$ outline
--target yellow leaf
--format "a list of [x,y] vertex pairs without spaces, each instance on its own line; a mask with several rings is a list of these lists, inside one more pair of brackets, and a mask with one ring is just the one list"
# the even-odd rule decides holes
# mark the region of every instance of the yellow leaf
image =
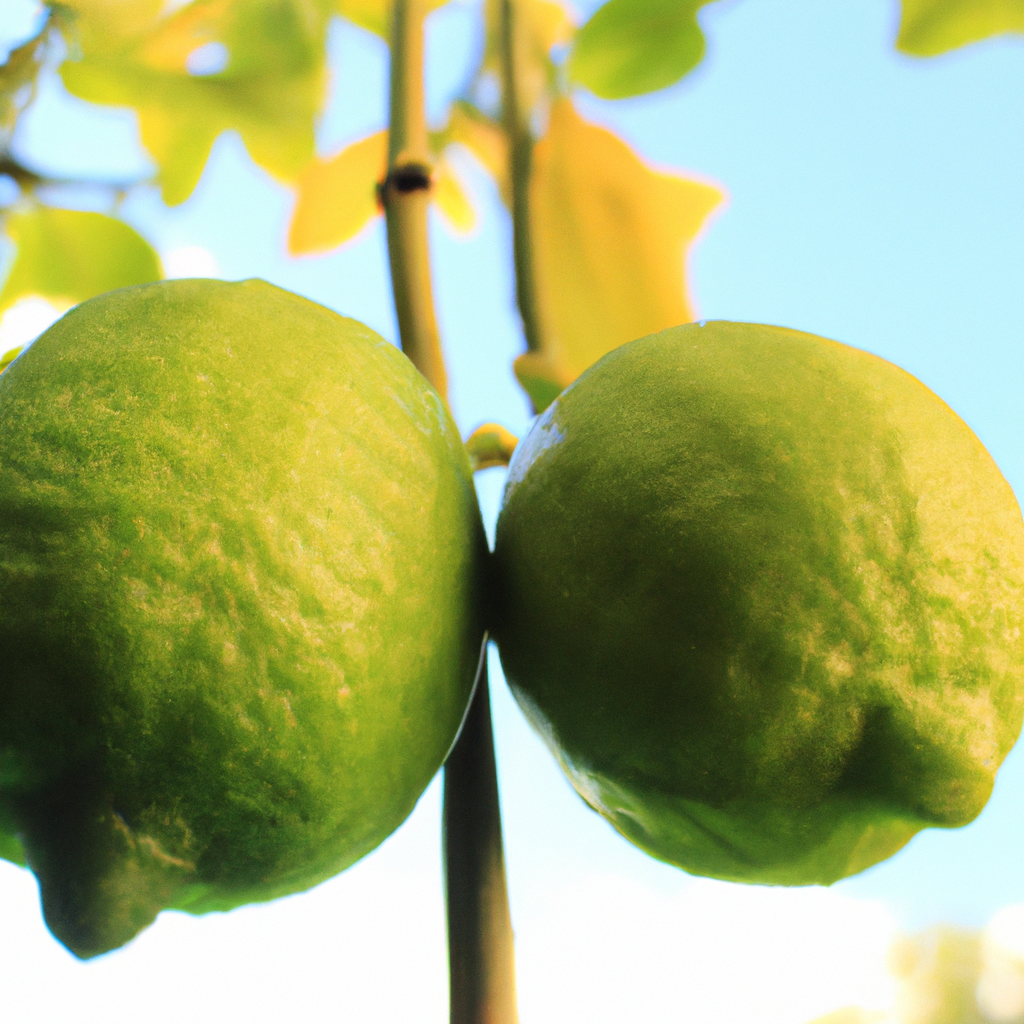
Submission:
[[[325,94],[324,43],[332,0],[198,0],[164,17],[160,4],[73,0],[75,36],[82,58],[65,61],[60,72],[70,92],[92,102],[133,107],[138,111],[142,141],[159,165],[157,179],[168,204],[183,202],[194,189],[214,141],[224,130],[237,129],[254,160],[279,179],[292,181],[313,155],[314,121]],[[111,11],[125,16],[122,25]]]
[[380,213],[376,190],[385,173],[387,157],[387,132],[380,131],[349,146],[335,156],[325,160],[315,159],[303,172],[298,181],[298,197],[289,232],[288,249],[294,255],[326,252],[353,238]]
[[[336,11],[351,22],[387,40],[389,36],[389,25],[392,0],[335,0]],[[427,9],[431,11],[445,5],[450,0],[428,0]]]
[[62,0],[61,7],[71,12],[74,17],[73,32],[78,42],[83,42],[82,35],[88,38],[101,37],[109,40],[131,36],[148,30],[158,19],[165,5],[164,0]]
[[996,35],[1012,32],[1024,32],[1024,0],[904,0],[897,46],[903,52],[917,56],[933,56],[964,45]]
[[476,225],[476,216],[474,208],[470,200],[450,163],[446,160],[442,159],[437,166],[433,182],[432,201],[454,232],[461,235],[469,234]]
[[188,73],[188,59],[199,47],[218,41],[218,31],[228,14],[232,0],[207,0],[207,2],[193,3],[181,9],[173,16],[156,25],[147,35],[143,36],[137,51],[139,60],[152,69],[179,74]]
[[712,211],[724,200],[720,188],[649,168],[621,138],[582,119],[568,99],[554,103],[547,132],[535,147],[530,193],[532,253],[544,351],[519,362],[516,373],[533,396],[541,380],[557,392],[608,351],[628,341],[695,318],[685,279],[687,254]]
[[[387,131],[381,131],[352,144],[326,160],[314,159],[301,174],[297,183],[297,200],[289,229],[288,250],[293,256],[327,252],[352,239],[382,211],[377,196],[377,186],[385,177],[387,158]],[[468,234],[476,225],[476,215],[471,201],[451,164],[442,155],[434,172],[432,200],[453,231],[458,234]]]

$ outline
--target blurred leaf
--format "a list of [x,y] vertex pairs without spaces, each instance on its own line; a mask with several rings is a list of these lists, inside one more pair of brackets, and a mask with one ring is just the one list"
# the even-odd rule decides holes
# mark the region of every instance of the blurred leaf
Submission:
[[147,30],[156,22],[165,6],[164,0],[61,0],[60,6],[72,12],[78,20],[78,28],[90,34],[103,34],[109,39],[130,37]]
[[894,949],[891,958],[893,972],[901,982],[896,1007],[896,1020],[910,1024],[989,1024],[977,1005],[976,992],[982,967],[982,947],[979,933],[945,925],[937,925],[912,938],[903,939]]
[[[379,36],[387,41],[390,34],[389,20],[392,0],[335,0],[335,7],[338,13],[355,24]],[[447,4],[450,0],[428,0],[427,5],[428,12]]]
[[387,131],[380,131],[351,145],[327,160],[313,159],[298,179],[298,197],[289,232],[288,249],[294,255],[326,252],[353,238],[381,212],[376,193],[377,184],[384,178],[387,158]]
[[133,228],[121,221],[99,213],[40,207],[26,212],[11,214],[6,221],[6,232],[18,248],[0,295],[0,313],[25,296],[39,295],[59,305],[65,303],[71,305],[116,288],[158,280],[162,276],[158,255]]
[[292,180],[312,157],[314,120],[325,95],[324,45],[331,0],[197,0],[167,16],[161,16],[162,3],[152,0],[134,3],[99,0],[70,0],[69,5],[79,15],[73,26],[82,59],[65,61],[60,70],[66,86],[73,94],[96,103],[134,107],[138,111],[142,141],[159,166],[157,178],[167,204],[181,203],[194,190],[215,139],[225,130],[237,129],[255,162],[280,179]]
[[902,18],[896,46],[905,53],[917,56],[933,56],[961,46],[1003,33],[1024,32],[1024,0],[903,0]]
[[[570,42],[575,29],[573,19],[567,8],[555,0],[515,0],[515,24],[518,37],[516,50],[520,64],[518,72],[522,93],[522,100],[527,110],[532,110],[542,98],[550,94],[555,86],[557,76],[551,53],[552,47]],[[492,75],[500,81],[502,65],[499,26],[499,0],[485,0],[485,35],[486,41],[481,73]]]
[[897,983],[896,997],[892,1012],[884,1013],[849,1007],[817,1019],[812,1024],[871,1024],[875,1021],[885,1021],[891,1024],[992,1024],[995,1020],[1008,1024],[1020,1024],[1024,1019],[1024,962],[1019,953],[1003,948],[989,935],[940,923],[916,935],[899,937],[890,950],[890,970]]
[[544,351],[519,358],[515,373],[541,409],[553,389],[557,393],[605,353],[626,342],[695,318],[684,279],[687,253],[710,214],[724,199],[720,188],[650,169],[621,138],[580,118],[569,100],[561,99],[553,106],[547,133],[536,146],[530,192],[533,259]]
[[[382,212],[377,197],[377,185],[385,177],[387,157],[387,131],[381,131],[350,145],[331,158],[313,160],[300,175],[297,185],[298,196],[289,231],[288,250],[293,256],[327,252],[349,241]],[[474,209],[452,167],[442,156],[435,169],[433,201],[456,233],[470,232],[477,222]]]
[[436,167],[432,196],[432,200],[438,210],[455,233],[461,235],[470,234],[476,225],[477,219],[473,205],[452,165],[442,157]]
[[696,67],[704,55],[705,40],[696,18],[697,10],[712,0],[608,0],[577,32],[567,66],[570,80],[584,86],[601,98],[616,99],[652,92],[675,83]]

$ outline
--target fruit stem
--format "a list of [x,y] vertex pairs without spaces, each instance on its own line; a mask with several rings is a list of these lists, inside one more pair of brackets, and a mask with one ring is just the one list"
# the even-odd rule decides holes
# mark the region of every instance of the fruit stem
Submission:
[[390,118],[387,174],[378,191],[386,216],[389,259],[394,300],[403,351],[444,398],[447,394],[447,379],[433,303],[428,232],[428,211],[433,185],[433,168],[428,138],[424,94],[424,36],[425,0],[394,0],[391,18]]
[[485,652],[475,693],[458,740],[445,766],[444,814],[444,848],[448,929],[451,1024],[517,1024],[513,938],[508,901]]
[[529,207],[529,188],[534,140],[530,125],[530,111],[521,82],[521,70],[525,65],[521,53],[526,41],[518,20],[518,13],[515,0],[499,0],[499,31],[502,77],[502,105],[503,125],[508,145],[516,298],[528,351],[541,350],[541,334],[533,265]]

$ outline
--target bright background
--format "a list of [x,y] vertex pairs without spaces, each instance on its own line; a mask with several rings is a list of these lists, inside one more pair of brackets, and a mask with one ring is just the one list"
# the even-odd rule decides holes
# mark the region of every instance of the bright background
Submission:
[[[579,97],[585,115],[620,132],[650,161],[723,184],[731,198],[693,254],[690,276],[701,316],[773,323],[815,332],[870,350],[904,366],[951,404],[979,434],[1019,494],[1024,479],[1024,38],[998,39],[925,62],[893,51],[898,10],[892,0],[722,0],[703,11],[710,55],[694,75],[657,96],[610,104]],[[897,858],[828,889],[775,890],[694,879],[632,848],[578,800],[509,697],[492,651],[492,686],[523,1024],[681,1021],[798,1024],[848,1004],[885,1007],[893,994],[885,954],[895,934],[943,920],[980,928],[999,910],[1024,901],[1024,750],[1010,755],[982,817],[964,830],[921,834]],[[200,920],[169,912],[127,948],[85,964],[77,961],[44,930],[32,875],[0,861],[0,1016],[22,1024],[152,1022],[447,1021],[447,983],[440,857],[440,784],[436,779],[405,826],[358,866],[307,894]],[[196,193],[181,208],[165,209],[152,189],[136,190],[120,212],[160,249],[168,274],[267,278],[396,336],[380,222],[347,248],[323,258],[289,259],[283,251],[292,195],[253,166],[236,137],[222,136]],[[509,222],[486,178],[474,176],[482,223],[468,241],[433,226],[437,301],[452,383],[451,403],[464,432],[489,419],[525,433],[530,415],[509,368],[521,346],[512,298]],[[116,179],[146,173],[132,113],[95,108],[69,97],[52,77],[18,130],[16,150],[28,164],[55,173]],[[339,22],[331,33],[332,100],[318,133],[325,154],[385,124],[387,52],[380,40]],[[462,85],[479,42],[477,2],[456,0],[429,20],[429,94],[435,118]],[[1,0],[0,43],[26,36],[38,6],[30,0]],[[24,310],[0,323],[0,350],[17,343],[36,311]],[[503,473],[492,469],[478,477],[482,503],[493,522]],[[1024,914],[1003,909],[998,919],[1007,942],[1024,942]],[[98,193],[83,188],[62,197],[68,205],[94,206]]]

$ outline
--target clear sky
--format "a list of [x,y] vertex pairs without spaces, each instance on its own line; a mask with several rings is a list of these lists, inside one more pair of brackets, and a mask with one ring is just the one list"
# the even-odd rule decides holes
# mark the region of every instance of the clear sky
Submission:
[[[690,275],[701,316],[774,323],[819,333],[877,353],[913,372],[961,414],[986,444],[1019,494],[1024,491],[1024,122],[1024,38],[993,40],[926,62],[894,53],[897,4],[887,0],[721,0],[703,11],[709,58],[691,78],[657,96],[612,104],[578,97],[585,115],[620,132],[652,162],[722,184],[731,198],[693,254]],[[981,928],[999,909],[1024,902],[1024,751],[1010,755],[988,809],[966,830],[923,833],[893,860],[829,889],[775,890],[694,879],[631,848],[576,797],[513,703],[491,658],[507,858],[524,1024],[621,1021],[797,1024],[849,1003],[883,1006],[892,995],[884,958],[893,934],[945,920]],[[24,1024],[77,1021],[356,1021],[446,1021],[446,976],[439,844],[440,787],[435,781],[406,825],[372,855],[340,877],[303,896],[202,919],[167,913],[130,947],[87,964],[78,963],[44,930],[33,876],[0,862],[0,1012]],[[252,165],[237,137],[224,136],[193,198],[169,211],[149,189],[132,194],[121,212],[160,249],[171,272],[265,277],[395,336],[380,223],[342,251],[317,259],[289,259],[283,243],[293,196]],[[465,433],[487,419],[524,433],[530,415],[509,368],[521,345],[512,302],[508,220],[480,174],[473,178],[483,215],[475,235],[459,241],[434,224],[437,300],[452,382],[452,406]],[[48,81],[15,140],[20,154],[36,166],[62,173],[122,177],[146,170],[131,113],[95,109],[65,95],[56,79]],[[323,154],[384,125],[386,49],[378,40],[339,23],[331,35],[332,101],[318,133]],[[430,19],[428,84],[435,117],[462,83],[476,45],[476,3],[456,1]],[[493,469],[477,477],[482,503],[493,522],[503,473]],[[0,37],[14,25],[21,0],[4,0]],[[95,199],[86,191],[66,199],[86,206]]]

